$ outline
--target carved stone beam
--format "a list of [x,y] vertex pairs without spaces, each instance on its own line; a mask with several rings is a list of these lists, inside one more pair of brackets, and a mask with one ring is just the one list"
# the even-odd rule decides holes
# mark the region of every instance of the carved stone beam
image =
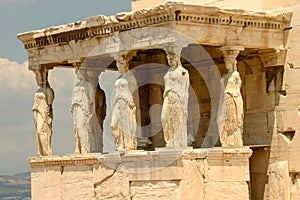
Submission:
[[264,67],[270,67],[283,66],[285,65],[286,55],[287,50],[285,49],[281,49],[283,50],[278,50],[271,52],[269,52],[259,51],[259,56],[261,59],[263,63]]
[[[224,57],[226,68],[229,71],[237,71],[237,61],[236,59],[241,50],[244,50],[244,47],[238,46],[224,46],[220,48],[220,49],[224,55]],[[229,60],[230,62],[230,63],[228,62]]]

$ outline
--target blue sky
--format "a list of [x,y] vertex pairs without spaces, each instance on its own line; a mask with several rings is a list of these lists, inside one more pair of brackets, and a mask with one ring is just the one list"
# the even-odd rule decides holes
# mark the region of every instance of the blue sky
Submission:
[[[81,20],[87,17],[101,14],[108,15],[112,15],[119,12],[131,11],[131,0],[28,0],[0,0],[0,89],[0,174],[13,174],[30,170],[27,161],[27,157],[36,155],[36,148],[35,133],[31,108],[33,103],[33,96],[37,88],[34,79],[33,73],[27,70],[27,54],[22,44],[17,38],[17,34],[25,31],[34,30]],[[74,84],[74,72],[71,70],[59,69],[61,70],[53,70],[49,76],[50,82],[56,93],[56,98],[54,102],[54,119],[53,152],[57,155],[64,155],[73,152],[74,144],[74,139],[72,131],[72,117],[70,111],[70,107],[72,88]]]
[[80,20],[90,16],[102,14],[107,15],[112,15],[118,12],[129,11],[131,10],[131,0],[54,0],[0,0],[0,20],[1,18],[0,56],[15,61],[22,62],[26,60],[26,53],[21,44],[16,38],[16,34],[30,30],[40,29],[56,25],[64,24]]

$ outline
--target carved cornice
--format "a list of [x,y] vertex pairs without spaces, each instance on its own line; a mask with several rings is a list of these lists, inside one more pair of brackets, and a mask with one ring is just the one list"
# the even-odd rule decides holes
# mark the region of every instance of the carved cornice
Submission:
[[53,27],[41,30],[28,32],[19,34],[18,38],[24,43],[25,49],[39,48],[50,45],[67,43],[74,40],[75,42],[89,38],[99,37],[99,38],[108,36],[114,33],[143,27],[154,26],[160,26],[170,22],[176,22],[176,24],[201,24],[217,26],[229,26],[259,29],[274,30],[283,30],[288,26],[291,17],[291,13],[283,13],[275,14],[259,12],[251,12],[236,10],[223,10],[215,7],[199,6],[186,5],[172,2],[150,9],[139,10],[133,13],[121,13],[114,16],[107,17],[101,15],[88,18],[80,22],[76,22],[61,26]]

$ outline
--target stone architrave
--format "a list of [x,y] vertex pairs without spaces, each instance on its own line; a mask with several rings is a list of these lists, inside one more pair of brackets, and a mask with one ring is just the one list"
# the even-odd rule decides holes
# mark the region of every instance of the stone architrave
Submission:
[[101,142],[102,140],[100,132],[101,131],[100,127],[95,110],[95,88],[93,84],[86,78],[88,78],[86,70],[78,68],[76,70],[76,74],[79,81],[73,89],[73,94],[72,101],[71,110],[73,117],[74,128],[75,140],[75,153],[82,153],[101,152]]
[[183,68],[180,62],[180,58],[179,54],[172,52],[167,51],[167,59],[170,67],[168,71],[164,77],[165,84],[164,99],[162,110],[161,119],[163,128],[164,138],[166,142],[166,147],[172,148],[183,147],[187,147],[187,128],[188,106],[188,101],[189,79],[189,74],[187,70]]
[[137,149],[137,138],[136,133],[137,129],[136,118],[136,107],[132,95],[130,91],[129,85],[127,80],[123,78],[119,78],[115,83],[115,89],[116,93],[114,99],[114,110],[113,110],[111,126],[112,130],[112,134],[115,139],[116,150],[133,150]]
[[32,109],[33,111],[35,124],[37,141],[38,145],[38,156],[47,156],[52,155],[52,141],[51,143],[52,135],[52,129],[53,113],[52,106],[54,99],[54,92],[52,88],[51,88],[47,79],[48,73],[47,69],[34,70],[37,84],[40,88],[37,91],[34,96],[34,104]]
[[218,114],[218,120],[219,128],[220,140],[222,147],[238,147],[243,146],[243,142],[242,138],[243,132],[243,124],[244,116],[243,105],[243,101],[241,93],[241,87],[242,83],[239,72],[237,70],[237,63],[236,58],[238,54],[240,49],[232,49],[222,48],[225,56],[224,60],[226,66],[227,72],[221,79],[221,89],[220,102]]

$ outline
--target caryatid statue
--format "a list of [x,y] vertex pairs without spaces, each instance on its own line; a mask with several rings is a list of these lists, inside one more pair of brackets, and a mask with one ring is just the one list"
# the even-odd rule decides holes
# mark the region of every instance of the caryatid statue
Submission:
[[136,107],[132,95],[130,91],[129,85],[127,80],[123,78],[119,78],[115,83],[115,91],[116,93],[114,99],[114,106],[111,125],[112,130],[112,134],[115,139],[116,150],[132,150],[137,149],[137,138],[136,131],[137,133],[136,112]]
[[164,79],[165,82],[164,99],[162,110],[161,119],[163,128],[164,138],[166,142],[166,147],[176,148],[177,147],[187,147],[187,128],[188,106],[188,100],[189,92],[188,94],[189,86],[189,74],[187,70],[182,67],[180,60],[180,56],[172,52],[167,51],[167,59],[170,67],[167,73],[165,74]]
[[50,86],[47,79],[48,77],[48,71],[45,69],[42,69],[34,71],[37,84],[39,88],[34,96],[34,104],[32,110],[33,110],[37,141],[38,145],[38,156],[47,156],[52,155],[52,131],[53,111],[52,106],[54,99],[54,91]]
[[[118,78],[122,78],[126,80],[128,84],[129,90],[131,94],[136,107],[136,121],[138,125],[141,125],[140,103],[139,96],[139,90],[136,78],[132,72],[132,70],[129,70],[129,61],[132,57],[132,55],[128,54],[125,54],[115,57],[116,61],[116,65],[118,69],[118,72],[122,75]],[[139,126],[137,126],[137,136],[141,137],[141,127]]]
[[77,68],[76,70],[76,74],[79,81],[73,89],[73,94],[72,101],[71,110],[73,117],[74,128],[75,140],[75,153],[82,153],[101,152],[101,147],[102,149],[101,143],[102,139],[100,134],[101,130],[97,117],[95,109],[95,93],[96,93],[94,84],[88,80],[87,72],[85,69]]
[[221,123],[219,123],[220,135],[220,140],[222,147],[236,147],[243,146],[243,142],[242,138],[243,132],[243,122],[244,116],[243,105],[243,101],[241,93],[241,87],[242,83],[239,72],[237,70],[237,66],[236,55],[225,55],[224,59],[226,68],[228,70],[226,74],[221,78],[221,93],[220,104],[218,113],[219,121],[221,120]]

